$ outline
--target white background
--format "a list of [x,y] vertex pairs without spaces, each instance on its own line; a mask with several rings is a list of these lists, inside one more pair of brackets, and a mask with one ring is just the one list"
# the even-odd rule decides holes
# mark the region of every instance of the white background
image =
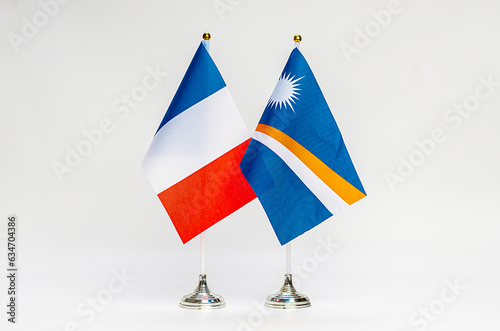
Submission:
[[[499,86],[456,128],[442,117],[453,106],[473,97],[481,75],[500,82],[499,3],[495,1],[458,1],[402,0],[388,25],[372,32],[369,43],[347,58],[341,50],[342,43],[354,44],[357,28],[374,27],[371,11],[387,10],[389,1],[238,1],[75,1],[59,5],[58,12],[44,23],[41,15],[38,31],[16,47],[9,40],[14,34],[23,37],[24,16],[31,22],[42,10],[36,1],[4,0],[0,5],[0,216],[1,266],[6,264],[5,238],[7,215],[16,213],[19,219],[19,291],[18,324],[6,323],[6,278],[0,281],[1,329],[50,331],[72,330],[74,322],[82,330],[321,330],[498,330],[500,302],[500,230],[498,209],[500,90]],[[211,52],[250,131],[254,129],[293,46],[292,36],[298,32],[304,37],[300,48],[311,66],[340,127],[368,196],[294,241],[292,262],[307,271],[296,287],[311,298],[312,308],[298,311],[271,311],[261,308],[266,296],[280,287],[284,271],[284,247],[280,246],[257,199],[206,232],[207,268],[210,288],[226,297],[227,309],[208,312],[188,311],[178,308],[179,299],[196,287],[199,258],[199,239],[183,245],[139,165],[205,31],[212,33]],[[65,173],[59,181],[53,169],[53,162],[65,163],[67,151],[86,139],[82,131],[95,129],[103,118],[110,118],[114,128],[71,173]],[[399,159],[418,155],[416,141],[430,138],[434,129],[442,129],[447,137],[392,191],[385,173],[398,174]],[[115,101],[143,82],[148,66],[169,74],[123,119],[111,109]],[[135,277],[110,298],[105,295],[116,271]],[[87,300],[97,296],[108,301],[93,317],[77,312],[78,306],[88,310]],[[340,246],[319,262],[314,251],[325,254],[318,242],[329,238]],[[461,284],[457,295],[447,290],[446,281]],[[227,10],[221,14],[213,7],[224,2]],[[419,308],[430,309],[430,318],[419,314]],[[440,297],[447,292],[446,303]]]

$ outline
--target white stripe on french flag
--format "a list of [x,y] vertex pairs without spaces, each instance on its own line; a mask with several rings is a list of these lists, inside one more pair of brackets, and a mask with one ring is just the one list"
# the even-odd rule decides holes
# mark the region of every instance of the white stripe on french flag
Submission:
[[181,113],[168,122],[156,133],[143,161],[142,166],[154,190],[158,194],[219,157],[231,149],[247,140],[250,136],[246,127],[226,86],[225,87]]

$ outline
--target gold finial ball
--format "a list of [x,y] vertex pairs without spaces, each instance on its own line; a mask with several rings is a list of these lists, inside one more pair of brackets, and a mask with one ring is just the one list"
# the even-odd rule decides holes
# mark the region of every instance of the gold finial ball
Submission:
[[301,35],[295,35],[294,37],[294,41],[297,42],[301,42],[302,40],[302,39]]
[[210,33],[206,32],[202,35],[202,38],[205,40],[210,40],[211,38],[211,37]]

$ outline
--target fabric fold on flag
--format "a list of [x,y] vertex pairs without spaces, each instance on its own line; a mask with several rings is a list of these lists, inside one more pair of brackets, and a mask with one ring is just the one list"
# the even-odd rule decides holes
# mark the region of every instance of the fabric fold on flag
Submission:
[[142,166],[147,178],[170,217],[183,243],[185,243],[254,199],[255,195],[242,173],[239,165],[250,140],[248,131],[220,73],[205,46],[201,42],[142,162]]
[[240,165],[243,173],[259,199],[281,244],[285,244],[324,221],[344,208],[363,198],[366,194],[352,162],[338,127],[318,84],[308,64],[299,49],[295,47],[289,58],[254,133]]

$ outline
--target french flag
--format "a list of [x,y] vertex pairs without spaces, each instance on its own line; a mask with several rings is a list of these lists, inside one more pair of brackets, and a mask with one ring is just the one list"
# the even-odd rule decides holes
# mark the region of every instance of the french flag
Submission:
[[239,165],[250,140],[250,136],[224,81],[203,42],[198,48],[182,81],[161,123],[143,160],[142,166],[147,178],[171,219],[183,243],[187,242],[216,223],[253,200],[256,196],[241,171]]

